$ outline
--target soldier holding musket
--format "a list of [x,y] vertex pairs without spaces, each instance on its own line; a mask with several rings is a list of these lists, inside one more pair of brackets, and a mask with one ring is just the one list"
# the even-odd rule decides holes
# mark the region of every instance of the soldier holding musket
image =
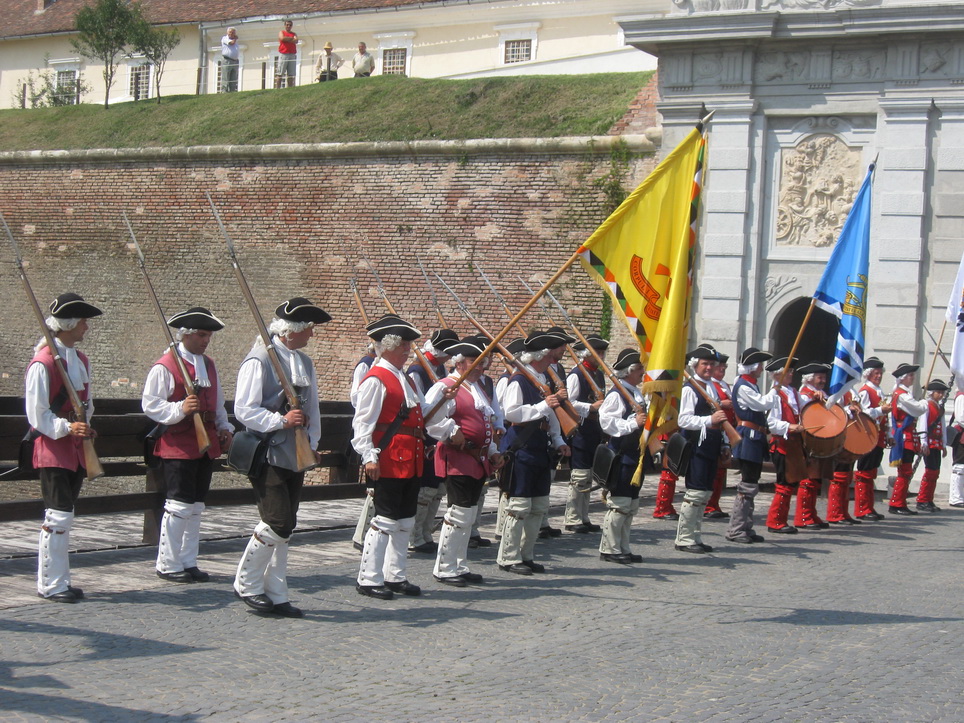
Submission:
[[909,509],[906,501],[910,480],[913,475],[913,460],[922,453],[920,439],[917,433],[917,418],[927,415],[928,405],[926,400],[917,400],[914,396],[913,385],[919,366],[905,363],[899,365],[892,374],[898,380],[891,399],[891,429],[895,443],[890,455],[891,465],[897,467],[898,474],[889,503],[889,513],[899,515],[916,515],[917,512]]
[[857,392],[857,399],[863,412],[870,416],[878,426],[878,443],[872,451],[857,460],[856,465],[854,488],[854,518],[863,521],[878,521],[885,518],[874,510],[875,494],[875,480],[883,458],[883,454],[886,447],[889,405],[884,399],[884,395],[880,386],[884,369],[884,363],[874,356],[864,360],[864,368],[862,374],[863,384]]
[[806,463],[802,437],[804,428],[800,422],[802,403],[797,390],[791,385],[784,384],[784,379],[791,381],[798,359],[788,360],[786,356],[771,360],[766,367],[778,385],[775,389],[779,400],[769,410],[767,425],[771,434],[770,453],[776,474],[775,492],[767,515],[767,528],[769,532],[780,534],[797,534],[797,529],[788,522],[792,498],[802,478],[806,476]]

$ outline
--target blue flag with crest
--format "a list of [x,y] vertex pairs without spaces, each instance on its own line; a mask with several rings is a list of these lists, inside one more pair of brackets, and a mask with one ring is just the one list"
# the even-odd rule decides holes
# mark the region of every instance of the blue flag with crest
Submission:
[[867,305],[872,177],[875,166],[871,164],[842,229],[814,295],[815,305],[839,317],[840,325],[828,392],[828,403],[834,403],[841,397],[860,379],[863,370],[865,327]]

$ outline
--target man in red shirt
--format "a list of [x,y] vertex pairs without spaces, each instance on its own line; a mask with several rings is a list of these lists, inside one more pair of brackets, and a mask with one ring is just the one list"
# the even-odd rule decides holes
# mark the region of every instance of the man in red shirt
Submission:
[[284,20],[284,29],[278,33],[279,44],[278,51],[280,55],[278,62],[276,81],[277,87],[292,87],[295,83],[295,78],[297,71],[297,53],[298,35],[292,31],[293,24],[292,20]]

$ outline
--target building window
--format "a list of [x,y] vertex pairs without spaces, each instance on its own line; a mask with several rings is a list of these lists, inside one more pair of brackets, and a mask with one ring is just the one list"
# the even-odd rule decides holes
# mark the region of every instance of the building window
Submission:
[[528,61],[532,59],[532,41],[528,39],[522,40],[514,40],[506,41],[504,45],[504,63],[508,64]]
[[406,67],[407,52],[405,48],[392,48],[383,51],[383,74],[386,75],[394,74],[399,75],[405,75]]
[[150,64],[144,63],[133,65],[130,66],[129,85],[129,95],[134,101],[150,98],[150,88],[151,68]]
[[538,22],[494,26],[499,34],[499,63],[503,65],[532,61],[537,58],[537,40],[538,31],[542,24]]
[[59,70],[55,71],[55,90],[56,96],[55,103],[58,105],[71,105],[77,103],[77,93],[78,71],[70,69],[68,70]]

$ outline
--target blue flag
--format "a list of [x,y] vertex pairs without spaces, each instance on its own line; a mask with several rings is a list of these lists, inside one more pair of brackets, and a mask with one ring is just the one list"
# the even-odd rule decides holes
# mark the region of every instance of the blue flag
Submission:
[[871,165],[846,220],[814,295],[816,305],[840,318],[840,326],[830,382],[828,403],[834,403],[841,397],[860,379],[863,370],[865,327],[867,304],[872,176],[875,166]]

